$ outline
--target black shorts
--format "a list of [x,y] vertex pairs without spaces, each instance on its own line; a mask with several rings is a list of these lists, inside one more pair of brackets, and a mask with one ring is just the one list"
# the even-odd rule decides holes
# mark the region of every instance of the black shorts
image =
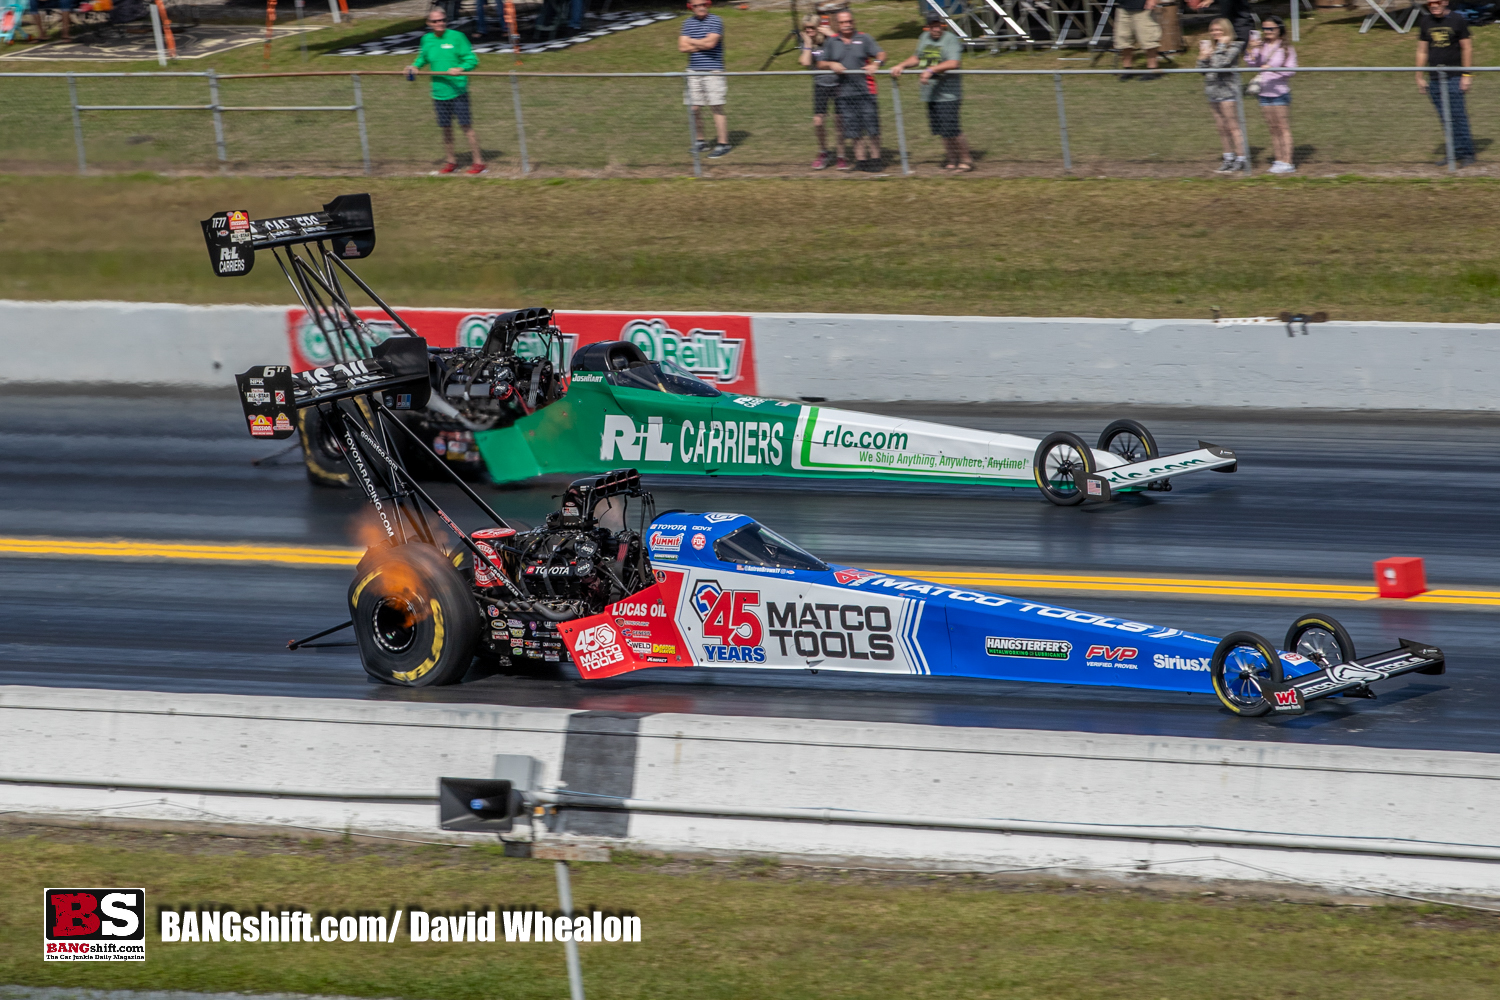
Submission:
[[841,135],[846,139],[858,139],[866,136],[878,137],[880,133],[878,107],[874,94],[866,94],[838,95],[836,105],[840,121]]
[[951,101],[927,101],[927,114],[929,126],[932,134],[942,138],[954,138],[961,135],[960,115],[961,99]]
[[822,116],[827,114],[830,105],[835,102],[836,87],[815,84],[813,88],[813,116]]
[[440,128],[448,128],[456,118],[462,128],[471,128],[471,113],[469,95],[466,91],[455,98],[447,100],[434,100],[437,122]]

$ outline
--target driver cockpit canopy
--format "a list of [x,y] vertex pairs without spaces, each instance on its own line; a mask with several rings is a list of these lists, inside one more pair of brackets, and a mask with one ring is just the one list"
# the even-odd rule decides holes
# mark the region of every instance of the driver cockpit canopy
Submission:
[[663,392],[678,395],[712,397],[721,395],[719,390],[672,360],[652,362],[638,346],[627,341],[607,341],[586,345],[575,352],[570,365],[572,372],[600,372],[609,384],[620,387]]

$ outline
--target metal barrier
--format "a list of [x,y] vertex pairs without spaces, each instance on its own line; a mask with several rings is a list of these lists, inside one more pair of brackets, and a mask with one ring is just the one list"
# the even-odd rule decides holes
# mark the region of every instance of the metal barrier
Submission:
[[[0,171],[51,170],[62,156],[47,123],[64,112],[52,81],[65,83],[78,172],[150,168],[189,171],[275,170],[288,173],[340,171],[357,139],[362,173],[421,173],[437,145],[428,103],[396,71],[217,74],[211,71],[186,73],[0,73],[0,129],[11,139],[0,153]],[[500,174],[561,176],[786,175],[812,152],[807,99],[815,70],[724,74],[734,79],[729,105],[733,159],[704,162],[694,144],[692,108],[687,109],[690,142],[681,146],[684,73],[576,73],[472,72],[468,77],[486,158]],[[1242,82],[1259,71],[1242,67],[1225,70],[1161,69],[1156,85],[1112,86],[1120,70],[964,70],[964,127],[983,172],[1004,176],[1044,176],[1082,171],[1113,176],[1182,176],[1200,172],[1216,147],[1196,84],[1205,72],[1233,72]],[[1300,146],[1297,159],[1331,164],[1342,173],[1433,164],[1420,150],[1439,125],[1448,171],[1459,167],[1448,88],[1440,85],[1435,119],[1428,97],[1410,84],[1415,67],[1307,67],[1297,70],[1295,136],[1316,136],[1317,146]],[[913,84],[878,74],[882,119],[894,126],[896,146],[880,150],[905,175],[924,173],[942,146],[911,121]],[[1250,172],[1261,122],[1238,108],[1246,175]],[[169,126],[157,115],[198,111],[212,123],[213,150],[188,114]],[[226,112],[285,114],[272,126],[226,122]],[[123,80],[142,93],[135,104],[93,97],[101,86],[117,98]],[[151,123],[152,134],[130,135],[126,122]],[[347,125],[327,123],[328,112],[353,113]],[[1465,67],[1480,79],[1500,67]],[[194,101],[201,81],[207,83],[207,103]],[[85,125],[95,152],[86,153]]]

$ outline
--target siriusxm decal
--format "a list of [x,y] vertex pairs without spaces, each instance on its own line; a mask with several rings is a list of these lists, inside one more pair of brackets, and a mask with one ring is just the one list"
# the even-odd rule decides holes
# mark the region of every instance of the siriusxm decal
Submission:
[[1195,658],[1161,654],[1156,654],[1153,658],[1153,666],[1158,669],[1163,669],[1207,672],[1210,668],[1210,657]]
[[637,345],[651,361],[671,361],[700,377],[720,383],[734,382],[739,378],[745,347],[744,339],[727,337],[724,331],[713,331],[696,328],[685,334],[671,328],[664,319],[633,319],[623,327],[619,339]]

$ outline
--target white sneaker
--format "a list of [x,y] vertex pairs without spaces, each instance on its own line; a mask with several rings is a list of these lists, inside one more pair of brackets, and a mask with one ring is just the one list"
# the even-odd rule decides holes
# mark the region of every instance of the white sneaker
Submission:
[[1296,171],[1296,167],[1291,163],[1283,161],[1275,161],[1268,171],[1273,174],[1288,174]]

